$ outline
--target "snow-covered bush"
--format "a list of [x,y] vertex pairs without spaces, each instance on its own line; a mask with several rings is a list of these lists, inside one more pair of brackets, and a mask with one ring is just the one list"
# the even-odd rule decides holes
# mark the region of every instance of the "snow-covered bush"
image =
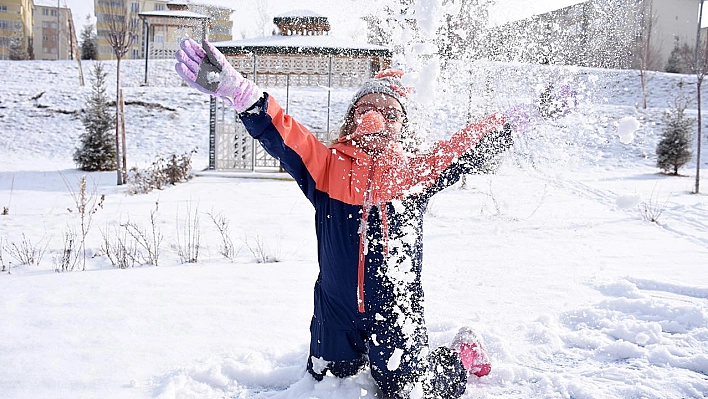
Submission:
[[665,125],[661,140],[658,142],[656,150],[657,158],[657,166],[667,173],[678,175],[678,170],[691,160],[692,156],[691,145],[692,147],[693,125],[694,121],[690,118],[687,118],[684,113],[687,104],[677,100],[673,108],[663,116]]
[[691,66],[687,64],[685,59],[681,54],[691,54],[691,50],[689,49],[687,44],[680,47],[676,45],[670,54],[665,67],[665,71],[670,73],[674,73],[687,74],[691,72]]
[[75,151],[73,158],[80,170],[88,171],[106,171],[115,170],[116,164],[116,151],[114,137],[111,130],[115,128],[115,118],[109,111],[107,101],[105,81],[107,76],[102,63],[96,62],[92,70],[92,94],[87,100],[87,105],[82,121],[86,131],[80,135],[81,144]]
[[11,40],[10,44],[9,59],[12,60],[29,60],[34,58],[30,53],[31,49],[31,46],[25,44],[24,40],[20,37],[16,37]]

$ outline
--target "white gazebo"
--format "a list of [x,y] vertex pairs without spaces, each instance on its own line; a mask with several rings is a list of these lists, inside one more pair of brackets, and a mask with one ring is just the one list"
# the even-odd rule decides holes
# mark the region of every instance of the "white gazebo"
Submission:
[[[377,72],[388,67],[391,61],[391,51],[386,47],[364,43],[360,43],[327,35],[329,28],[328,18],[306,11],[298,11],[275,17],[274,22],[279,28],[280,34],[259,38],[213,43],[240,73],[256,82],[260,88],[285,87],[288,94],[291,87],[316,87],[335,88],[358,87]],[[211,108],[209,170],[255,170],[261,168],[279,168],[278,161],[269,156],[247,133],[231,108],[212,98]],[[323,141],[328,140],[331,132],[330,121],[331,93],[328,89],[326,131],[314,132]],[[289,93],[285,98],[284,111],[288,113]]]

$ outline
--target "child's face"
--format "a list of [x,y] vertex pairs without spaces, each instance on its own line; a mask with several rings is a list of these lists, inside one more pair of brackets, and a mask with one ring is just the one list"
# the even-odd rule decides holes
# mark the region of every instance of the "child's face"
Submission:
[[360,148],[369,155],[374,155],[382,152],[389,146],[399,141],[401,137],[401,132],[405,119],[405,115],[399,102],[394,98],[385,94],[374,93],[363,96],[356,104],[354,110],[354,115],[357,126],[361,122],[364,115],[370,112],[378,112],[383,118],[383,129],[372,132],[367,132],[353,140],[353,144]]

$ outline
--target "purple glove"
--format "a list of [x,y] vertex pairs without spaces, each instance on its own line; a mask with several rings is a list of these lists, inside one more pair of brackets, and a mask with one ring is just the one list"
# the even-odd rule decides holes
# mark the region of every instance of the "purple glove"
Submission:
[[205,39],[200,47],[193,39],[185,38],[180,43],[181,49],[174,54],[178,62],[175,66],[176,72],[191,86],[205,93],[221,98],[228,103],[239,113],[243,112],[255,104],[261,96],[262,93],[255,83],[245,78],[233,68],[220,51]]
[[518,104],[503,112],[506,122],[510,124],[515,132],[523,132],[529,125],[532,121],[532,119],[539,119],[538,111],[535,106],[527,104]]
[[530,124],[542,119],[555,119],[567,115],[573,109],[577,107],[577,92],[573,90],[568,86],[564,85],[558,90],[554,91],[552,85],[549,85],[540,96],[538,105],[526,104],[517,104],[504,112],[505,118],[516,132],[522,132],[527,129]]

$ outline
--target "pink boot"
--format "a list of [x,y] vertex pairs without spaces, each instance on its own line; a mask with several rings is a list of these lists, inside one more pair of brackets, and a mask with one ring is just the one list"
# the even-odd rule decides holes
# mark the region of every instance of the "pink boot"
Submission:
[[473,374],[479,377],[487,376],[491,370],[491,365],[490,358],[486,350],[480,337],[469,327],[462,327],[455,337],[452,343],[451,349],[459,355],[463,365],[469,374]]

